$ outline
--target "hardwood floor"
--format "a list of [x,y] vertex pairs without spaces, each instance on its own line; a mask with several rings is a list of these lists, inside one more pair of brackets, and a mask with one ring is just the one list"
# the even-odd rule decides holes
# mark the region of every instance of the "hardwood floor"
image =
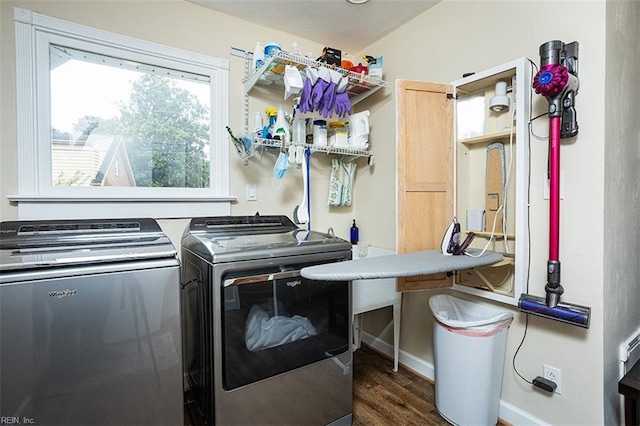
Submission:
[[364,345],[354,353],[353,408],[353,426],[390,425],[449,425],[439,414],[435,406],[435,389],[432,383],[401,366],[396,374],[392,370],[392,361],[379,353]]
[[[396,426],[415,425],[427,426],[432,425],[449,425],[438,413],[434,401],[435,396],[434,385],[421,377],[401,366],[396,374],[392,370],[392,360],[370,348],[364,345],[354,352],[353,401],[353,426],[359,426],[392,425]],[[202,423],[193,409],[187,408],[185,412],[185,425],[190,426]]]

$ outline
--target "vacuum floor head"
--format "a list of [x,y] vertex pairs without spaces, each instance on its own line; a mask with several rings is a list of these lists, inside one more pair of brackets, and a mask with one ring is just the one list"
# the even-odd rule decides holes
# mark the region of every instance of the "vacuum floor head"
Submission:
[[589,329],[591,308],[584,306],[560,302],[556,307],[551,308],[546,305],[544,298],[525,294],[521,294],[518,305],[520,311],[542,317],[578,326]]

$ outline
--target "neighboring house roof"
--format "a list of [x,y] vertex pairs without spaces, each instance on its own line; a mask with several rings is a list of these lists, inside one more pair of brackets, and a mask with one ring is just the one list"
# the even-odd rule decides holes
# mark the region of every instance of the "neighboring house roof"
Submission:
[[124,142],[121,137],[115,137],[110,146],[91,184],[95,186],[126,186],[131,187],[136,186],[135,178],[131,166]]
[[[84,185],[107,186],[136,186],[135,178],[131,166],[124,142],[122,138],[109,135],[91,134],[79,143],[68,140],[58,139],[52,139],[52,178],[56,185]],[[63,183],[64,180],[73,180],[73,183]]]

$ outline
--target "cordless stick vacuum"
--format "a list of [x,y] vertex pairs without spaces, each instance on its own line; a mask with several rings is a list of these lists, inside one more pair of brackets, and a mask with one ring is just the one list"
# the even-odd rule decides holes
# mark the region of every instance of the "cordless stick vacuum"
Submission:
[[545,298],[524,294],[520,295],[519,308],[523,312],[583,327],[589,329],[591,308],[562,302],[560,300],[564,290],[560,282],[559,242],[560,206],[560,139],[577,136],[578,128],[574,104],[579,85],[578,75],[578,42],[566,44],[555,39],[540,46],[541,68],[534,78],[533,87],[537,93],[545,96],[549,103],[549,174],[550,198],[549,259],[547,263],[547,283],[545,287],[546,294]]

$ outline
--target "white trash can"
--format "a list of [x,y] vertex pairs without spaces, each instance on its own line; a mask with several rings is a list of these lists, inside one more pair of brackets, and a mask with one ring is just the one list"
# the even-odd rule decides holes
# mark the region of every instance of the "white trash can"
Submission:
[[458,425],[496,425],[498,418],[508,329],[513,319],[513,313],[500,311],[493,308],[460,299],[447,295],[434,295],[428,301],[434,317],[434,354],[436,406],[441,416],[451,423]]

